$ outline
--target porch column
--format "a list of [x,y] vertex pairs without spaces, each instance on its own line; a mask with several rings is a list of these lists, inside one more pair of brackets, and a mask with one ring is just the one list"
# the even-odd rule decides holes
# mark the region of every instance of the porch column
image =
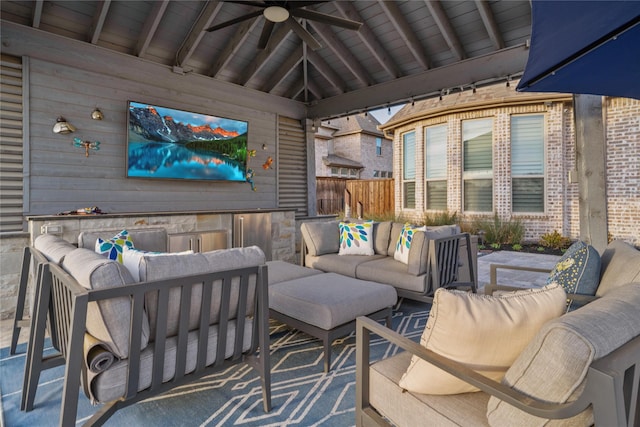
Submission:
[[576,140],[576,162],[579,191],[579,205],[580,239],[593,245],[601,253],[607,245],[607,210],[606,187],[606,138],[604,122],[603,100],[602,96],[592,95],[574,94],[574,113]]

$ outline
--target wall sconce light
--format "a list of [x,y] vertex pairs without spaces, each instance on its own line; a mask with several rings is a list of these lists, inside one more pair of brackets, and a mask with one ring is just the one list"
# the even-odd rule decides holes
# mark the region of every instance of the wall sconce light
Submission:
[[263,143],[262,146],[262,150],[267,150],[267,144]]
[[96,107],[91,114],[91,118],[94,120],[102,120],[104,117],[102,112]]
[[53,133],[60,134],[68,134],[76,131],[76,128],[65,120],[62,116],[61,116],[57,118],[56,122],[53,127]]

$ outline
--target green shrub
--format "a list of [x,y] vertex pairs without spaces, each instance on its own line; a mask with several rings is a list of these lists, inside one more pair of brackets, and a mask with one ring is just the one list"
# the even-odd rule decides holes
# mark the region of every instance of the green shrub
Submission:
[[520,220],[501,220],[496,213],[492,219],[479,219],[474,222],[473,227],[480,231],[482,231],[484,242],[488,244],[498,243],[499,244],[521,244],[524,236],[524,227]]
[[459,222],[459,218],[457,212],[451,213],[447,211],[442,213],[429,214],[425,212],[423,214],[422,221],[422,225],[431,226],[436,226],[457,224]]
[[554,249],[560,250],[568,248],[571,244],[571,240],[567,237],[562,236],[557,230],[552,231],[554,232],[543,234],[540,239],[540,245]]
[[521,251],[523,248],[521,244],[520,244],[517,243],[512,245],[512,249],[515,251]]

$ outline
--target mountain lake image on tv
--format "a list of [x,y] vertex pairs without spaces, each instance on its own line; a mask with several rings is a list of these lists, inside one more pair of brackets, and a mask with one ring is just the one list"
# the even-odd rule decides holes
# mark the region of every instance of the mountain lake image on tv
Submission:
[[227,181],[246,181],[248,122],[129,101],[128,112],[127,177]]

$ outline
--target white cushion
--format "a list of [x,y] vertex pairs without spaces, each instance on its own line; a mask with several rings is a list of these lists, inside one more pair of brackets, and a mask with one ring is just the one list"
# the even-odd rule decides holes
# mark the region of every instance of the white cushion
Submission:
[[374,255],[374,249],[373,222],[370,221],[359,223],[351,222],[339,222],[339,231],[340,235],[339,240],[339,255]]
[[417,231],[426,231],[426,227],[416,227],[409,224],[405,224],[400,234],[396,243],[396,248],[394,254],[394,259],[401,262],[405,264],[409,264],[409,255],[414,234]]
[[[501,380],[507,370],[535,335],[544,323],[561,315],[565,310],[566,295],[564,289],[559,285],[554,283],[543,288],[531,289],[492,296],[440,289],[436,291],[429,317],[421,339],[421,345],[441,355],[464,364],[484,375],[497,381]],[[414,356],[410,365],[400,381],[400,386],[409,391],[428,394],[453,394],[478,391],[478,389],[430,364]]]

